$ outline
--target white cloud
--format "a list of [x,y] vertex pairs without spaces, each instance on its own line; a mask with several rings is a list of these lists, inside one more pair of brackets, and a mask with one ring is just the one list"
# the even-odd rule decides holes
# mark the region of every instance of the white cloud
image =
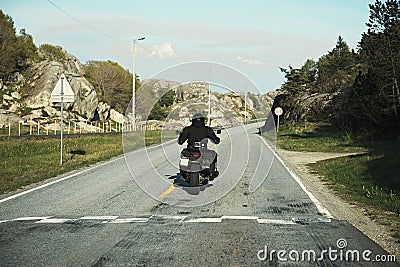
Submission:
[[250,59],[244,58],[240,56],[237,56],[236,59],[244,63],[254,65],[263,65],[267,64],[266,62],[254,59]]
[[174,44],[170,42],[163,42],[162,44],[150,45],[151,46],[142,47],[146,52],[148,57],[155,57],[161,60],[162,60],[176,56],[176,49]]

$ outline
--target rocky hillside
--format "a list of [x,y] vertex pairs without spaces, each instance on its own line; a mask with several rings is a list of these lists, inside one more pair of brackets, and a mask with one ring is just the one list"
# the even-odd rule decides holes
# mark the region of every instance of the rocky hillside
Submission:
[[[110,120],[121,123],[129,121],[124,115],[112,109],[108,103],[101,102],[94,87],[84,76],[83,67],[77,58],[64,51],[65,55],[64,60],[54,59],[48,59],[32,64],[23,74],[15,73],[8,82],[0,81],[0,127],[7,127],[9,123],[14,124],[20,123],[25,124],[35,123],[41,127],[48,126],[61,116],[59,104],[50,102],[50,95],[60,75],[64,73],[75,94],[75,103],[65,103],[64,110],[64,117],[66,122],[79,121],[103,121]],[[272,94],[262,95],[247,94],[247,113],[245,113],[243,96],[231,93],[225,95],[214,91],[211,96],[211,118],[227,118],[224,124],[238,122],[246,117],[248,119],[266,117],[274,100]],[[165,122],[149,122],[157,126],[165,126],[166,122],[174,126],[184,124],[187,119],[179,117],[179,108],[191,102],[192,107],[196,103],[208,103],[208,88],[195,88],[191,85],[180,85],[175,81],[155,80],[142,81],[153,97],[159,99],[166,90],[173,90],[175,95],[170,115]],[[143,124],[143,118],[139,116],[138,121]],[[140,110],[140,104],[145,105],[145,101],[137,104]],[[174,111],[178,116],[174,117]],[[191,114],[196,110],[192,109]]]
[[64,110],[64,114],[66,121],[83,121],[104,120],[111,119],[118,122],[122,122],[125,118],[121,114],[110,108],[108,104],[99,101],[97,94],[92,85],[84,78],[81,63],[73,56],[65,52],[65,60],[62,62],[58,60],[44,60],[34,64],[26,70],[23,75],[19,73],[15,73],[9,82],[0,82],[0,127],[8,125],[8,123],[16,123],[20,122],[25,123],[32,122],[39,123],[43,126],[60,117],[60,109],[58,104],[50,102],[50,95],[61,74],[64,73],[75,94],[75,103],[65,103]]

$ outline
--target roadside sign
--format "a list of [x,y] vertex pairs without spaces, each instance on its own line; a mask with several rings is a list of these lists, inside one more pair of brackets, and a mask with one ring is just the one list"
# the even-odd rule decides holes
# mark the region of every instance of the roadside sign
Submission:
[[180,113],[185,115],[189,113],[189,109],[185,106],[180,108]]
[[275,115],[277,115],[277,122],[276,129],[277,133],[279,131],[280,117],[283,113],[283,109],[280,107],[276,107],[274,110]]
[[[74,102],[75,95],[74,92],[71,87],[64,74],[61,74],[61,76],[57,82],[51,94],[51,102]],[[61,101],[61,97],[63,98]]]
[[280,107],[276,107],[274,110],[275,115],[280,116],[283,114],[283,109]]
[[74,93],[71,87],[64,74],[61,74],[61,75],[54,88],[51,94],[51,102],[57,102],[61,103],[60,116],[60,165],[64,164],[63,163],[63,110],[64,102],[74,102]]

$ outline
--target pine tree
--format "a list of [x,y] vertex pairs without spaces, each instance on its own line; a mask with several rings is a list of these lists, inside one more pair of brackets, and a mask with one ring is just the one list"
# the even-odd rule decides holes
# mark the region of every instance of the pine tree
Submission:
[[351,52],[349,47],[342,37],[339,36],[335,47],[328,54],[321,57],[318,61],[318,81],[317,83],[318,91],[323,92],[332,93],[337,92],[342,89],[351,86],[353,83],[357,74],[357,70],[355,57],[354,53]]

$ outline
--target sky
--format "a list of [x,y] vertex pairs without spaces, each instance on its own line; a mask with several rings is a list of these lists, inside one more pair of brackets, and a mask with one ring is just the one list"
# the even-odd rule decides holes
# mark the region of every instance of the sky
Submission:
[[115,0],[111,1],[101,0],[70,1],[54,0],[0,0],[0,9],[13,18],[17,32],[22,28],[32,35],[37,46],[44,44],[60,45],[69,53],[77,57],[82,64],[90,60],[110,60],[118,63],[126,69],[132,70],[132,40],[145,36],[145,40],[136,42],[136,73],[143,79],[151,78],[166,69],[179,64],[197,61],[213,62],[229,66],[247,77],[264,93],[279,88],[284,81],[284,77],[279,68],[288,66],[299,67],[308,59],[316,60],[333,48],[340,34],[350,47],[356,49],[362,33],[366,31],[366,24],[369,14],[369,5],[376,1],[370,0],[256,0],[249,1],[225,0],[169,0],[165,1],[157,0]]

